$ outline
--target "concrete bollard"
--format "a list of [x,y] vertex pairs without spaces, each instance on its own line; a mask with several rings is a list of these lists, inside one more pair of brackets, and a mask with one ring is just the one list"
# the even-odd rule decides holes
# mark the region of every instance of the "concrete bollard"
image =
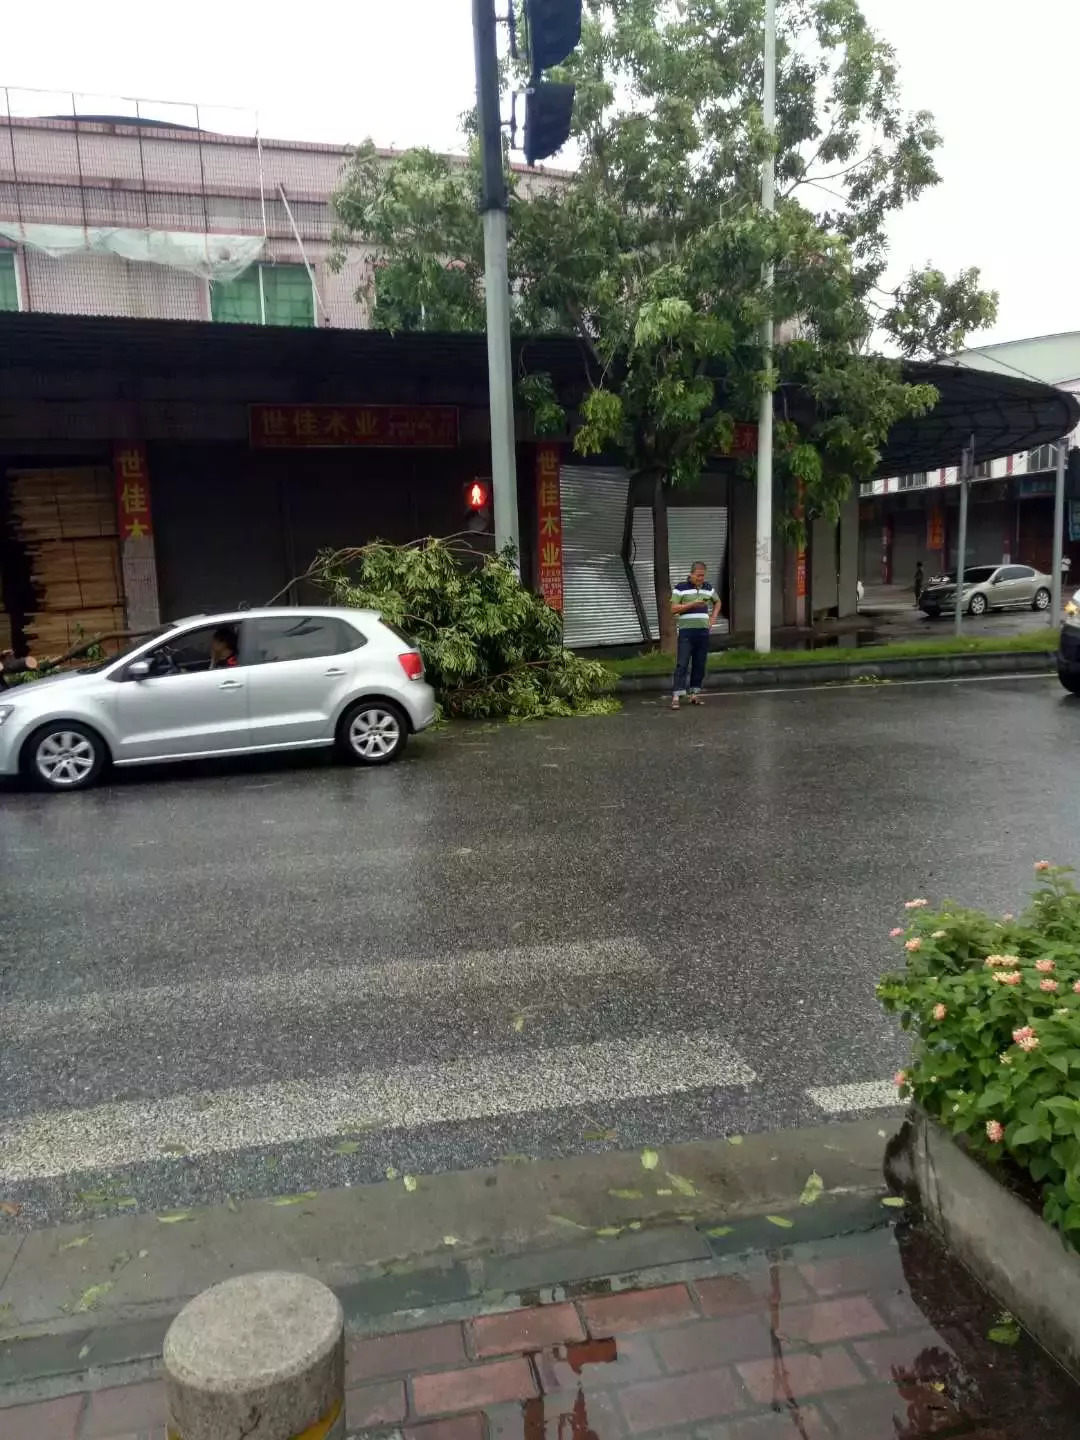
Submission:
[[193,1299],[174,1320],[164,1341],[169,1440],[345,1440],[343,1311],[335,1295],[323,1284],[304,1275],[271,1272],[238,1277],[214,1286]]

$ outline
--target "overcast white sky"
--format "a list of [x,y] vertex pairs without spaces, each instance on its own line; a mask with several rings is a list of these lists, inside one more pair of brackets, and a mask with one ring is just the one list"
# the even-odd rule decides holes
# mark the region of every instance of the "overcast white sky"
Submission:
[[[257,112],[264,136],[352,143],[369,134],[381,144],[452,146],[459,116],[471,101],[473,79],[469,0],[320,0],[309,6],[252,7],[223,0],[189,0],[166,17],[143,0],[111,0],[105,8],[76,0],[55,0],[46,13],[27,5],[6,7],[1,81],[7,85],[242,106]],[[896,46],[908,105],[934,110],[946,142],[940,160],[944,183],[894,225],[896,269],[932,260],[948,272],[973,263],[1002,295],[999,322],[985,339],[1007,339],[1080,328],[1080,294],[1074,261],[1080,219],[1074,171],[1075,82],[1070,69],[1080,57],[1080,0],[862,0],[868,19]],[[220,128],[242,128],[209,107],[202,123]]]

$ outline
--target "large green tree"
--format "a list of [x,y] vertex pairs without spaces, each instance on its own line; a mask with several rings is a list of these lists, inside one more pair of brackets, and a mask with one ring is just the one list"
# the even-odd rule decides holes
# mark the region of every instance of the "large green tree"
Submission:
[[[894,52],[868,27],[856,0],[779,0],[775,215],[759,204],[761,163],[771,143],[762,122],[763,0],[586,0],[582,43],[559,76],[577,82],[569,168],[561,178],[510,175],[510,263],[515,325],[523,332],[557,331],[579,336],[591,355],[590,386],[575,421],[573,444],[581,454],[614,453],[649,486],[653,507],[657,603],[663,643],[669,645],[667,497],[673,487],[694,484],[711,457],[727,450],[735,421],[755,419],[763,385],[776,389],[776,479],[787,521],[836,512],[854,481],[871,474],[892,423],[934,405],[932,388],[904,383],[898,361],[872,353],[876,335],[907,357],[940,354],[994,317],[996,297],[981,290],[975,269],[951,279],[929,266],[887,291],[889,216],[940,180],[933,159],[941,142],[929,114],[903,111]],[[483,329],[483,258],[476,151],[460,161],[418,149],[387,163],[368,142],[355,151],[336,197],[339,255],[356,243],[372,247],[373,262],[361,295],[376,324],[392,329]],[[561,428],[565,418],[546,376],[518,377],[540,430]],[[771,380],[763,372],[760,333],[770,312],[779,336]]]

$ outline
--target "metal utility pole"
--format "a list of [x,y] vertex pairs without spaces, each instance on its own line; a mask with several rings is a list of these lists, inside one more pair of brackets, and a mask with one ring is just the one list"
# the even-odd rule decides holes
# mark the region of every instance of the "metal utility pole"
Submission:
[[[754,636],[755,650],[763,653],[771,650],[773,491],[773,397],[771,386],[766,385],[761,396],[758,432]],[[771,141],[775,136],[776,110],[776,0],[765,0],[763,117],[764,127]],[[770,311],[762,326],[763,374],[771,379],[774,332],[770,294],[774,278],[773,265],[767,265],[763,278]],[[767,215],[775,211],[775,155],[771,145],[762,165],[762,209]]]
[[955,597],[954,630],[955,636],[960,637],[962,630],[963,606],[963,577],[966,559],[968,508],[970,481],[974,470],[974,455],[975,439],[973,434],[968,445],[962,452],[960,471],[961,492],[960,497],[959,531],[957,557],[957,575]]
[[507,192],[503,166],[496,18],[494,0],[472,0],[478,118],[482,158],[482,210],[485,263],[485,285],[493,503],[496,547],[512,545],[520,557],[518,518],[514,409],[509,320],[509,293],[507,247]]
[[1051,613],[1052,627],[1060,627],[1062,615],[1062,571],[1066,464],[1069,437],[1065,436],[1058,442],[1057,455],[1054,512],[1054,526],[1052,572],[1052,609]]

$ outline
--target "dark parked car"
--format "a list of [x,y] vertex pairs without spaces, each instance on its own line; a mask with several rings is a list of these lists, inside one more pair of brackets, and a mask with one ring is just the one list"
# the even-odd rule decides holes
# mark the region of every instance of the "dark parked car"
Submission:
[[[1005,565],[968,567],[964,572],[960,607],[967,613],[978,616],[995,609],[1029,608],[1039,611],[1046,611],[1051,604],[1052,578],[1028,566],[1009,564]],[[928,616],[935,617],[945,612],[955,612],[957,587],[955,573],[932,579],[920,594],[919,606]]]
[[1080,589],[1064,605],[1063,619],[1057,656],[1057,666],[1059,678],[1064,688],[1073,694],[1080,695]]

